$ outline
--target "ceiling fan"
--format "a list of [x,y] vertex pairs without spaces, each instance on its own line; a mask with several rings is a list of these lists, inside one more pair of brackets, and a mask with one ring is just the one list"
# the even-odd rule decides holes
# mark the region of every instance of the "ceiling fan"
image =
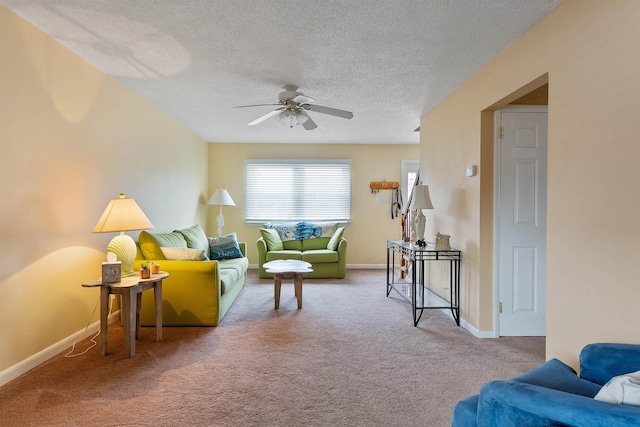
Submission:
[[277,106],[276,109],[254,120],[247,125],[252,126],[258,124],[272,117],[277,116],[278,120],[287,124],[292,128],[295,125],[301,125],[307,130],[312,130],[318,127],[307,113],[307,111],[311,111],[343,118],[350,119],[353,117],[353,113],[348,111],[313,104],[315,100],[298,91],[299,87],[292,85],[285,85],[282,92],[278,95],[278,103],[274,104],[262,104],[235,106],[232,108],[240,108],[264,106]]

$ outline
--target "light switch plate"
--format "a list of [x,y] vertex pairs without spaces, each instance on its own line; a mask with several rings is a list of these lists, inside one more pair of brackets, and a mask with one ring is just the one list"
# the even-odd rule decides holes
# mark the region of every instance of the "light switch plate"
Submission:
[[476,175],[476,165],[473,165],[466,168],[466,175],[467,177],[471,177]]

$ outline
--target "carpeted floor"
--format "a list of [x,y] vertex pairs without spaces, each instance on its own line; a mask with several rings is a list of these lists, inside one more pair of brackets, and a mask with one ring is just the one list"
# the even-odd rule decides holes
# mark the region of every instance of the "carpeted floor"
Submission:
[[123,354],[122,330],[117,322],[109,327],[109,355],[99,356],[99,345],[81,357],[67,358],[60,355],[19,378],[0,388],[0,425],[13,426],[449,426],[452,409],[456,401],[478,391],[482,382],[512,377],[544,361],[544,338],[513,337],[496,339],[477,339],[439,310],[427,310],[417,328],[413,327],[410,306],[398,296],[386,297],[384,270],[350,270],[344,280],[306,280],[303,287],[303,308],[298,311],[291,282],[283,284],[280,309],[273,310],[273,281],[257,279],[256,270],[250,271],[247,285],[218,328],[163,328],[163,342],[154,342],[154,328],[143,328],[134,359],[126,359]]

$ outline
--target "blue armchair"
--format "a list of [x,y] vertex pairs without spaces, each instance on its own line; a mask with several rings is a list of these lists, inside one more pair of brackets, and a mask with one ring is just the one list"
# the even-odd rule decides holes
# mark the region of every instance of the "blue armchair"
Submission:
[[640,370],[640,345],[626,344],[598,343],[585,346],[580,355],[580,376],[570,367],[555,358],[526,373],[507,381],[494,381],[483,384],[479,395],[474,395],[457,403],[453,411],[452,427],[493,426],[578,426],[583,427],[640,426],[640,407],[607,403],[593,399],[602,386],[615,376],[626,374]]

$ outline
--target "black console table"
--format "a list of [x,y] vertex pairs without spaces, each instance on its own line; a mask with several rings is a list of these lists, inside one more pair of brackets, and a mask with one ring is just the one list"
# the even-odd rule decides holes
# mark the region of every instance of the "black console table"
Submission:
[[[455,249],[443,250],[436,250],[433,245],[421,246],[408,242],[389,240],[387,244],[387,298],[393,289],[408,302],[412,305],[414,327],[420,320],[424,309],[450,309],[457,326],[460,326],[460,271],[461,251]],[[450,263],[449,272],[450,276],[449,297],[448,305],[425,305],[425,294],[434,294],[424,286],[425,280],[425,263],[433,261],[445,261]],[[411,283],[405,283],[404,279],[396,280],[396,258],[412,261]]]

